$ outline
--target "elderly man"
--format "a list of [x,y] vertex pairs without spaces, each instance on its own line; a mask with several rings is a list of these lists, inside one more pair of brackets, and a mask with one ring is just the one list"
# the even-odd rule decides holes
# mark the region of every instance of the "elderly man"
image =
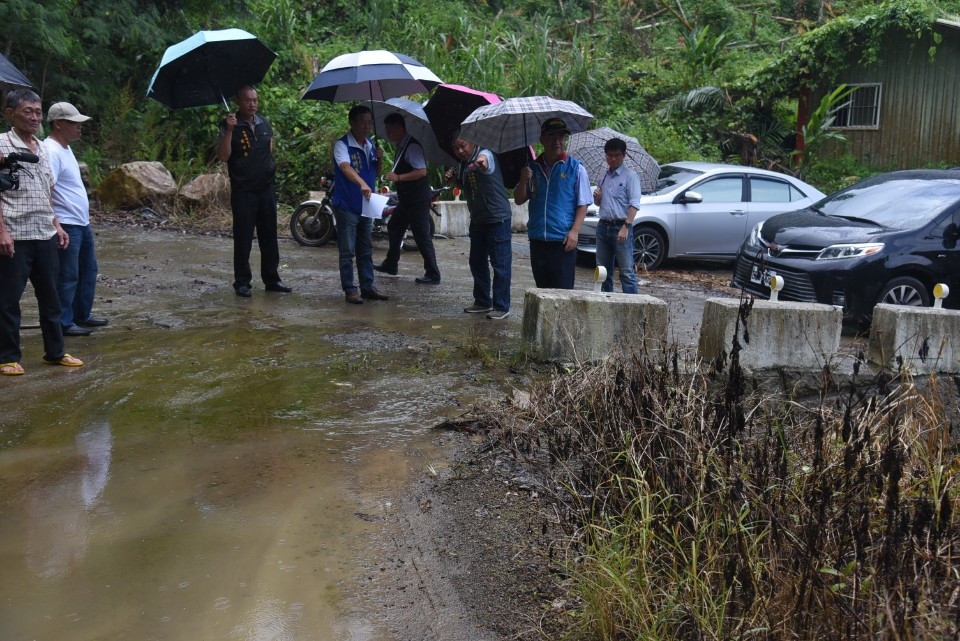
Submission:
[[89,202],[78,162],[69,144],[80,139],[83,125],[91,117],[83,115],[71,103],[59,102],[49,107],[47,119],[51,127],[50,135],[43,141],[49,156],[51,172],[55,183],[52,190],[53,206],[58,220],[70,239],[68,246],[60,251],[60,265],[58,287],[61,310],[61,324],[64,336],[85,336],[91,333],[89,328],[108,325],[108,320],[92,316],[98,267],[89,215]]
[[0,374],[7,376],[23,375],[20,335],[21,312],[20,301],[28,280],[32,282],[37,300],[44,348],[43,361],[48,364],[78,367],[83,365],[82,361],[66,353],[60,319],[61,312],[57,288],[59,269],[58,250],[69,246],[69,237],[56,218],[51,201],[52,180],[46,149],[36,137],[43,115],[39,96],[31,90],[19,89],[7,93],[4,112],[12,125],[11,130],[0,135],[0,156],[6,157],[13,153],[27,153],[39,157],[36,166],[20,174],[19,189],[0,191]]
[[550,118],[542,124],[540,137],[543,153],[521,171],[520,181],[514,191],[515,204],[520,205],[528,201],[528,233],[532,270],[537,288],[574,289],[577,240],[580,228],[592,199],[587,171],[577,159],[567,156],[565,152],[565,142],[570,133],[565,121],[559,118]]

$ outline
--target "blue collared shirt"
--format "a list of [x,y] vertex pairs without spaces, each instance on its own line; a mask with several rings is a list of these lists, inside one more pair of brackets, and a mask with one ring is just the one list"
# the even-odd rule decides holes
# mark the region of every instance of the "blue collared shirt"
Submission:
[[622,165],[615,171],[606,172],[599,185],[603,193],[599,208],[599,218],[605,220],[623,220],[628,216],[630,206],[639,210],[642,186],[639,178],[633,170]]

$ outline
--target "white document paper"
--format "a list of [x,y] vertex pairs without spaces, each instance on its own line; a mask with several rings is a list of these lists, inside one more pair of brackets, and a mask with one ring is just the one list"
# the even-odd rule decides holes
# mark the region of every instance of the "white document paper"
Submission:
[[375,193],[371,193],[369,200],[363,198],[362,212],[362,216],[374,219],[381,219],[383,212],[387,205],[388,201],[388,196]]

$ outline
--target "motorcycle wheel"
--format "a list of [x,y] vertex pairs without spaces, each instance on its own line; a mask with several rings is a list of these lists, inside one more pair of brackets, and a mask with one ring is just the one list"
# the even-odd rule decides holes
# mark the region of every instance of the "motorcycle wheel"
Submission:
[[[406,251],[417,251],[418,247],[416,242],[412,235],[404,238],[402,245],[402,249]],[[431,215],[429,232],[431,238],[435,237],[436,227],[433,217]]]
[[335,236],[335,225],[332,212],[328,207],[314,203],[303,203],[295,211],[290,220],[290,230],[293,237],[299,244],[311,247],[318,247],[326,244]]

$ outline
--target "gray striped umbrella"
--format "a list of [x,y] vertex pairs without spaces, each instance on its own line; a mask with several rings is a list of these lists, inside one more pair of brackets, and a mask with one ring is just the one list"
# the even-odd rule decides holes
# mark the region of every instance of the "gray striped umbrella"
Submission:
[[592,115],[574,102],[556,99],[544,96],[510,98],[498,103],[477,108],[462,122],[460,136],[465,139],[495,152],[501,153],[539,143],[541,123],[552,118],[562,118],[572,133],[584,131],[594,119]]
[[565,149],[568,154],[582,161],[595,185],[599,185],[608,168],[604,148],[605,143],[612,138],[619,138],[625,141],[627,149],[624,165],[635,171],[640,178],[643,194],[655,191],[659,170],[659,164],[644,148],[637,139],[607,127],[600,128],[572,134]]

